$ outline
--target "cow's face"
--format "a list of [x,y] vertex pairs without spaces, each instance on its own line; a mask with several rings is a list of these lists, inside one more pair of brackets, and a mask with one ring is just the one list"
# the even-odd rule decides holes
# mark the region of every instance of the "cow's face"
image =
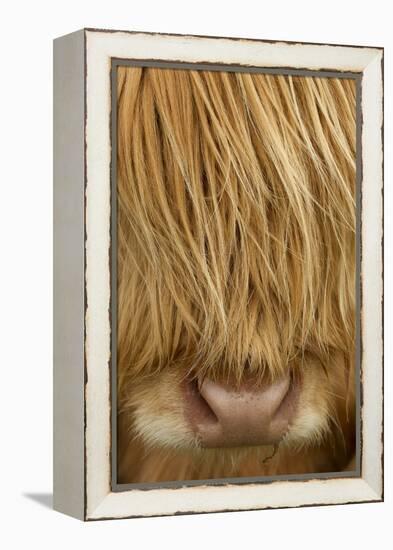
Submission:
[[271,445],[297,449],[318,444],[333,432],[338,438],[344,416],[354,416],[355,234],[355,88],[352,80],[183,70],[123,68],[119,70],[118,152],[119,256],[118,265],[119,405],[129,424],[130,437],[140,438],[147,448],[162,447],[202,453],[219,448],[225,456],[235,455],[239,448],[266,448]]

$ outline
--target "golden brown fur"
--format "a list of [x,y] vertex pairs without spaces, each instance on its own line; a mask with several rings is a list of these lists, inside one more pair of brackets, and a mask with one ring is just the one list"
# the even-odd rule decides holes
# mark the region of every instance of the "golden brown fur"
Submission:
[[[354,449],[355,227],[355,81],[348,79],[278,76],[259,74],[121,67],[118,73],[118,322],[119,482],[140,482],[332,471],[344,469]],[[207,376],[218,381],[230,377],[240,383],[246,369],[260,379],[276,379],[289,369],[303,380],[297,416],[272,458],[273,448],[202,449],[185,419],[181,382],[185,376]]]

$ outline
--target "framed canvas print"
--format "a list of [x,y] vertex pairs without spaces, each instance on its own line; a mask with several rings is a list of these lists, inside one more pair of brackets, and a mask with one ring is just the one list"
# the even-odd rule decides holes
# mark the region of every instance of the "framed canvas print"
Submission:
[[383,48],[297,43],[85,29],[55,40],[54,47],[54,301],[54,505],[57,510],[85,520],[381,501],[383,497]]

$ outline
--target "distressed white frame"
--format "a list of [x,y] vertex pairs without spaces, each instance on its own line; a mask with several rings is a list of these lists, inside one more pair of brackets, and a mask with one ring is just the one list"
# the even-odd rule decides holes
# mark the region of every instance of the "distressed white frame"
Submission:
[[[86,385],[85,390],[85,459],[83,520],[161,515],[191,512],[210,512],[224,510],[240,510],[370,501],[380,501],[383,497],[383,375],[382,306],[383,294],[382,245],[383,207],[382,200],[383,178],[383,77],[382,72],[383,50],[378,48],[275,42],[91,30],[84,30],[86,95],[85,158],[85,248],[86,301],[85,336]],[[342,71],[362,73],[362,217],[361,224],[362,246],[361,270],[362,298],[361,326],[362,336],[362,451],[361,478],[317,479],[309,481],[276,481],[266,484],[251,483],[242,485],[212,486],[202,485],[173,489],[168,488],[136,489],[119,492],[111,492],[110,342],[110,165],[111,161],[110,118],[111,113],[110,74],[112,58],[231,64],[265,67]]]

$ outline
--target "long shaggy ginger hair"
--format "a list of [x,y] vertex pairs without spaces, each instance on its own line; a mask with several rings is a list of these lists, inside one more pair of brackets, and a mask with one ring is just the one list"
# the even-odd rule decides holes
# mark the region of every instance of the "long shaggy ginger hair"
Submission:
[[[210,71],[120,67],[118,73],[118,482],[146,482],[337,471],[347,469],[355,450],[355,131],[355,80]],[[277,443],[205,445],[186,413],[190,395],[185,386],[207,380],[219,387],[225,383],[241,393],[243,381],[252,379],[255,392],[289,376],[298,381],[296,405],[287,427]]]

